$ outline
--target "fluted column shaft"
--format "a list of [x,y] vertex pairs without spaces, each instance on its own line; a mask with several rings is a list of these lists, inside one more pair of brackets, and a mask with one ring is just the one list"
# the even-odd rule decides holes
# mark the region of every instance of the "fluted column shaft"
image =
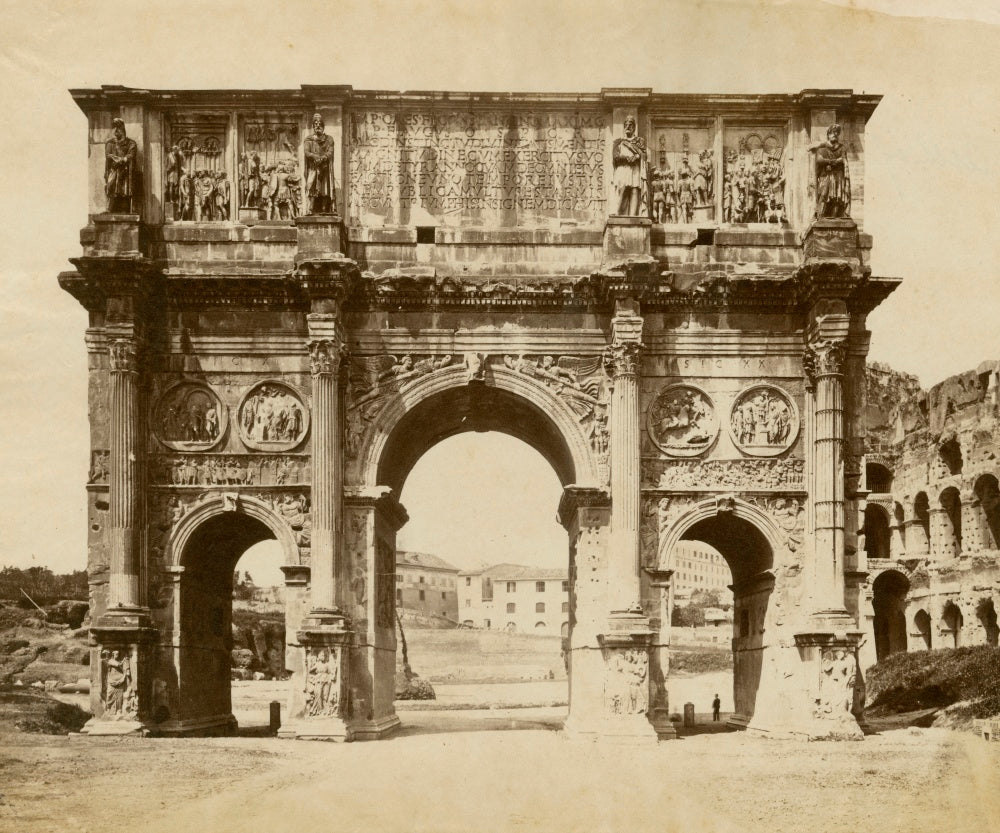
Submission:
[[842,374],[844,358],[842,342],[818,341],[811,344],[807,353],[810,379],[814,388],[813,451],[813,487],[816,599],[822,609],[841,610],[844,606],[845,489],[844,484],[843,436],[844,416]]
[[312,491],[311,597],[313,610],[337,610],[335,580],[340,536],[341,514],[339,507],[342,488],[342,462],[340,436],[339,372],[343,342],[339,337],[327,338],[315,338],[310,341],[310,352],[313,392]]
[[613,381],[608,420],[610,439],[611,544],[609,556],[610,612],[641,612],[640,587],[640,542],[641,490],[640,412],[638,386],[638,371],[642,318],[635,315],[615,316],[612,323],[613,339],[605,357],[606,365]]
[[139,408],[139,391],[136,341],[131,338],[118,338],[111,343],[109,353],[110,454],[109,465],[110,565],[108,609],[139,606],[141,601],[140,588],[141,569],[138,536],[140,527]]

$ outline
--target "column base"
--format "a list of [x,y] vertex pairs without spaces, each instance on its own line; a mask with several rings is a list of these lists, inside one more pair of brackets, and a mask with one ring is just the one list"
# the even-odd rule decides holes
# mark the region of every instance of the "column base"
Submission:
[[352,722],[350,727],[355,741],[371,741],[385,739],[397,733],[403,725],[397,715],[393,714],[378,719]]
[[103,720],[96,718],[92,718],[82,728],[78,734],[85,736],[129,736],[146,737],[153,733],[151,728],[139,720]]
[[674,724],[669,718],[669,709],[665,708],[655,708],[650,714],[648,719],[659,741],[677,739],[678,736]]
[[296,719],[282,726],[276,736],[284,739],[315,740],[333,742],[349,742],[355,739],[353,729],[342,719],[338,717]]
[[821,719],[815,719],[797,723],[764,725],[757,725],[753,721],[745,728],[748,736],[776,739],[817,741],[822,740],[845,741],[859,741],[864,739],[864,733],[856,721],[832,721]]
[[171,719],[158,724],[154,727],[153,732],[156,736],[177,737],[222,737],[236,735],[239,727],[236,718],[231,714],[224,714],[207,717],[187,719]]
[[569,740],[641,746],[655,745],[660,738],[645,714],[627,716],[603,717],[591,721],[570,717],[563,726],[562,735]]

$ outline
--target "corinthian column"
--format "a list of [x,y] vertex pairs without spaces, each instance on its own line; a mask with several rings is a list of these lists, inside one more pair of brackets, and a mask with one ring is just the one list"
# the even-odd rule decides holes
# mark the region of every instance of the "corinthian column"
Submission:
[[109,513],[110,517],[110,571],[107,607],[110,614],[119,608],[136,608],[141,604],[140,585],[141,568],[138,542],[141,498],[139,476],[139,407],[137,345],[135,338],[116,338],[111,343],[109,351],[110,407]]
[[844,361],[844,343],[839,340],[816,339],[808,345],[804,358],[806,373],[814,390],[813,443],[813,496],[815,559],[814,588],[818,612],[840,612],[844,610],[844,567],[845,501],[843,450],[844,441],[843,392],[842,377]]
[[335,582],[341,526],[340,498],[342,490],[341,416],[339,398],[339,372],[344,345],[344,341],[338,320],[332,315],[310,315],[308,319],[310,331],[309,349],[313,391],[312,486],[312,506],[311,589],[312,609],[309,618],[341,614],[337,603]]
[[643,319],[632,311],[622,312],[621,307],[612,321],[612,342],[605,352],[605,364],[613,384],[609,408],[611,520],[609,563],[609,600],[611,613],[641,613],[640,592],[640,539],[639,532],[641,509],[640,476],[640,414],[638,388],[638,371]]

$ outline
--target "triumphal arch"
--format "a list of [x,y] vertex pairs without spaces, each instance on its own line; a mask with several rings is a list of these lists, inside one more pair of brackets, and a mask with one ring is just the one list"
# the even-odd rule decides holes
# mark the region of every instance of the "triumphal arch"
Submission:
[[[89,120],[89,213],[80,254],[59,281],[87,310],[91,444],[88,521],[94,715],[88,733],[220,733],[234,729],[229,690],[233,567],[246,548],[266,538],[280,542],[286,579],[287,667],[293,676],[281,734],[305,738],[382,738],[400,725],[394,710],[395,535],[408,517],[397,497],[414,463],[437,442],[460,431],[506,431],[542,452],[564,485],[557,515],[566,529],[570,580],[569,735],[642,741],[673,736],[666,693],[674,547],[681,540],[705,541],[723,553],[733,573],[736,722],[757,733],[814,737],[859,737],[859,605],[867,573],[858,545],[864,445],[866,316],[899,282],[871,276],[864,219],[865,127],[880,98],[844,90],[810,90],[788,95],[672,95],[628,87],[576,94],[402,93],[323,85],[276,91],[151,91],[108,86],[71,93]],[[504,511],[470,498],[470,513]]]

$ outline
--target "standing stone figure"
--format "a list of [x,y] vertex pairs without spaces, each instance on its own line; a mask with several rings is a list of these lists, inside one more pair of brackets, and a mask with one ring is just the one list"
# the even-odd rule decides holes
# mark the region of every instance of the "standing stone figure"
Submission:
[[182,219],[181,179],[185,174],[184,161],[184,155],[178,145],[174,143],[166,158],[165,183],[165,200],[173,206],[175,219]]
[[827,131],[827,141],[809,148],[811,153],[815,153],[816,193],[816,218],[850,218],[851,192],[848,161],[846,147],[840,142],[841,128],[840,124],[832,124]]
[[122,118],[116,118],[112,121],[114,137],[106,142],[105,190],[107,201],[107,211],[111,213],[134,213],[136,192],[135,186],[137,157],[137,146],[134,140],[127,138]]
[[618,214],[628,216],[646,216],[648,202],[646,190],[647,174],[647,152],[645,140],[636,135],[636,119],[630,115],[624,120],[624,136],[615,140],[613,144],[613,180],[619,196]]
[[307,214],[327,214],[334,213],[333,208],[335,191],[332,174],[332,165],[334,154],[334,139],[325,133],[325,124],[321,114],[315,113],[312,119],[313,133],[305,139],[304,147],[306,180]]

